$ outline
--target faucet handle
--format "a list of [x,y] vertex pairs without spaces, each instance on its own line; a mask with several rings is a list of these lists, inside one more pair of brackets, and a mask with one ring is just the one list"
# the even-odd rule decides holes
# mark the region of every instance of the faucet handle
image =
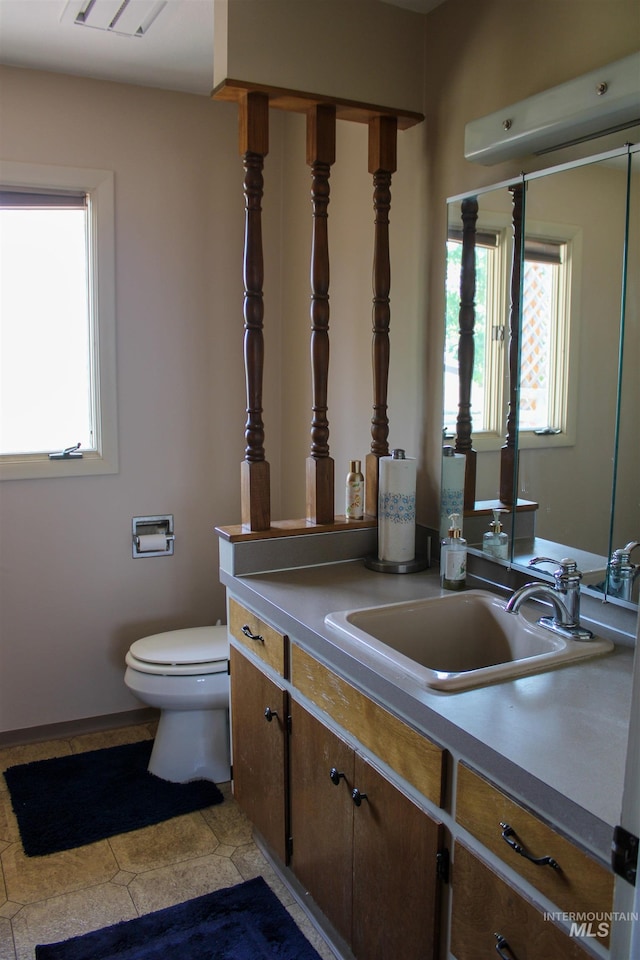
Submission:
[[562,574],[569,573],[573,573],[577,571],[577,565],[576,561],[570,558],[564,558],[560,560],[544,557],[536,557],[529,561],[529,566],[535,566],[541,563],[550,563],[559,567]]
[[529,561],[529,566],[535,566],[542,563],[550,563],[557,567],[553,574],[557,585],[578,582],[582,579],[582,574],[577,568],[577,562],[571,558],[564,558],[560,560],[544,557],[536,557]]
[[615,563],[615,559],[621,563],[630,563],[630,555],[632,551],[640,545],[640,541],[631,541],[621,548],[615,550],[612,559]]

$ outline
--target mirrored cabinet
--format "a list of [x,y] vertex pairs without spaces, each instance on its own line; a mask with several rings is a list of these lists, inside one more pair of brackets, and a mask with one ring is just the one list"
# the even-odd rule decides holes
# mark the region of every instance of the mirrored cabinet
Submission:
[[[466,457],[464,532],[471,550],[480,551],[495,509],[510,539],[508,565],[526,568],[533,557],[574,558],[584,575],[583,587],[616,602],[637,604],[640,582],[640,480],[640,277],[640,146],[628,146],[519,178],[448,201],[447,292],[444,370],[444,442]],[[537,574],[552,573],[553,564],[537,568]]]

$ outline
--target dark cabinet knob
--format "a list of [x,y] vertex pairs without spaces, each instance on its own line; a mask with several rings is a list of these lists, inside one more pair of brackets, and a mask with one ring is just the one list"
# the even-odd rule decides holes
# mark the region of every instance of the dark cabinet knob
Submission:
[[355,805],[359,807],[364,799],[367,799],[367,795],[365,793],[361,793],[358,788],[354,788],[352,792],[352,799]]
[[274,717],[278,717],[278,712],[274,711],[269,707],[266,707],[264,714],[265,719],[270,723]]
[[345,778],[345,774],[340,772],[334,767],[332,767],[329,775],[331,780],[334,785],[338,785],[341,779]]

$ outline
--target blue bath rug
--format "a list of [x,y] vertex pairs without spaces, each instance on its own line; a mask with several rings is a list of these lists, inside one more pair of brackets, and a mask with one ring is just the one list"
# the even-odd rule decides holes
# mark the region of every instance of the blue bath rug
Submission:
[[128,832],[221,802],[224,798],[214,783],[203,780],[182,784],[165,781],[149,773],[147,767],[153,744],[152,739],[138,742],[9,767],[4,774],[10,793],[25,853],[29,856],[40,856],[89,844],[119,834]]
[[320,960],[319,956],[262,878],[258,877],[234,886],[149,914],[58,943],[36,946],[36,960],[166,960],[171,957],[180,960]]

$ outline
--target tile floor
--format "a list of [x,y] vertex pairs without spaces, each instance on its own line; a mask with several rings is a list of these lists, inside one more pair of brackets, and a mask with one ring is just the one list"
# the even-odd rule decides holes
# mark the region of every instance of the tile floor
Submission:
[[[226,799],[222,804],[84,847],[38,858],[24,856],[5,780],[0,775],[0,960],[34,960],[36,944],[53,942],[157,910],[262,874],[317,950],[322,960],[334,960],[334,955],[253,842],[251,826],[232,799],[229,784],[220,785]],[[0,772],[12,765],[153,737],[153,725],[142,725],[64,739],[0,749]]]

